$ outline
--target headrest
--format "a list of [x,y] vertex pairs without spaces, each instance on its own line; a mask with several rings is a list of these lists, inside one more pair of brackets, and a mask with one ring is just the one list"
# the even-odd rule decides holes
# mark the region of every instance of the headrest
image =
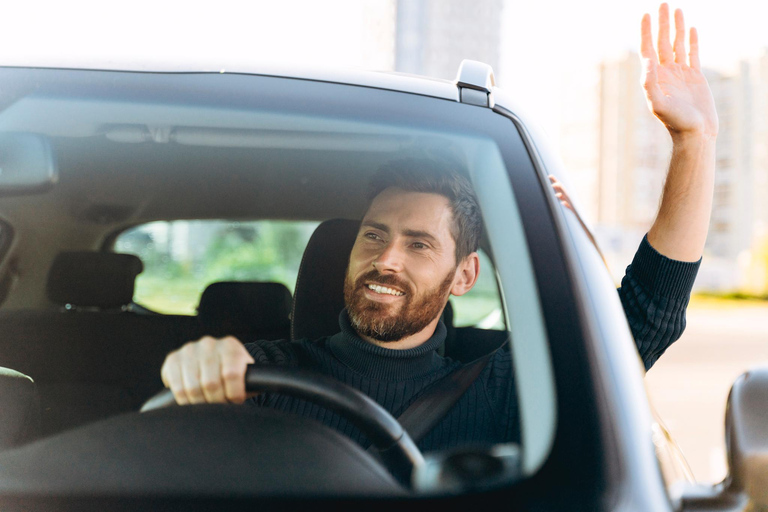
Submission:
[[339,331],[338,317],[344,306],[343,285],[350,254],[360,226],[359,221],[344,219],[331,219],[321,223],[310,238],[300,265],[294,296],[293,312],[291,318],[291,339],[314,339],[335,334]]
[[118,308],[130,304],[133,298],[135,278],[144,269],[140,259],[134,255],[103,252],[61,252],[55,259],[48,274],[47,291],[48,298],[53,302],[62,305],[70,304],[79,307],[96,307],[104,309]]
[[291,310],[292,298],[290,291],[284,284],[272,282],[217,282],[209,285],[202,294],[198,308],[198,319],[208,334],[219,337],[227,335],[246,336],[250,333],[267,337],[272,331],[287,330]]

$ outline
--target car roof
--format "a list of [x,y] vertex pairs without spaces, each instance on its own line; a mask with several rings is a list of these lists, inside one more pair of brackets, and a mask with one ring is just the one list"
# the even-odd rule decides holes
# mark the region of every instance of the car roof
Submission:
[[456,101],[460,101],[457,81],[390,71],[379,71],[348,67],[325,67],[306,65],[289,65],[270,62],[249,63],[229,62],[220,59],[205,61],[196,60],[187,62],[182,59],[171,62],[143,62],[139,61],[121,62],[110,60],[84,60],[76,58],[64,59],[57,57],[56,59],[14,60],[3,59],[0,66],[8,68],[66,69],[77,70],[137,72],[142,73],[183,73],[240,74],[300,79],[324,82],[363,86],[417,94]]

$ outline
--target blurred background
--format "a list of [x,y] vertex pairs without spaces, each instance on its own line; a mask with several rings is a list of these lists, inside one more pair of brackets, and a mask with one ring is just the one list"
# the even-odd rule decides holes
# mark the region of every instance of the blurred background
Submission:
[[[110,66],[166,63],[218,70],[242,63],[351,67],[419,74],[454,80],[462,58],[480,60],[493,65],[498,85],[514,93],[521,107],[545,129],[570,174],[561,177],[598,239],[617,282],[656,213],[671,147],[667,132],[648,112],[640,84],[641,64],[637,56],[640,18],[648,11],[655,17],[659,3],[646,0],[523,1],[519,0],[427,0],[219,1],[205,4],[192,1],[68,2],[28,0],[3,5],[0,38],[0,64],[100,62]],[[681,0],[670,5],[684,9],[687,24],[699,28],[702,60],[720,115],[715,196],[709,239],[689,312],[687,332],[649,372],[646,381],[653,403],[686,455],[698,480],[716,482],[725,476],[723,417],[729,385],[745,368],[768,361],[768,197],[768,32],[764,28],[768,4],[737,0],[721,4],[691,0]]]

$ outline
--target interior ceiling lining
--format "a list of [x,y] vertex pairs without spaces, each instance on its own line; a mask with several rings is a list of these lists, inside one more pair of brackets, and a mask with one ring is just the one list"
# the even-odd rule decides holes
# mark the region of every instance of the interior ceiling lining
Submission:
[[396,156],[398,152],[381,152],[255,148],[194,147],[154,143],[126,144],[111,142],[102,136],[88,139],[60,139],[56,141],[61,176],[59,184],[49,194],[63,197],[81,210],[93,205],[110,205],[133,208],[132,219],[140,221],[183,218],[270,218],[315,219],[334,217],[358,218],[367,204],[367,187],[369,176],[385,161]]

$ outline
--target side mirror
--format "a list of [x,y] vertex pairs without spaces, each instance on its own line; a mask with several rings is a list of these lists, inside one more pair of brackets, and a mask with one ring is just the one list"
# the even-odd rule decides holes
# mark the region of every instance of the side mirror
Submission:
[[58,170],[51,146],[47,138],[41,135],[26,133],[0,133],[0,196],[41,193],[50,189],[58,181]]
[[741,375],[732,386],[728,399],[725,418],[726,442],[729,465],[729,474],[726,484],[731,491],[746,493],[752,503],[761,507],[768,507],[768,368],[758,368]]

